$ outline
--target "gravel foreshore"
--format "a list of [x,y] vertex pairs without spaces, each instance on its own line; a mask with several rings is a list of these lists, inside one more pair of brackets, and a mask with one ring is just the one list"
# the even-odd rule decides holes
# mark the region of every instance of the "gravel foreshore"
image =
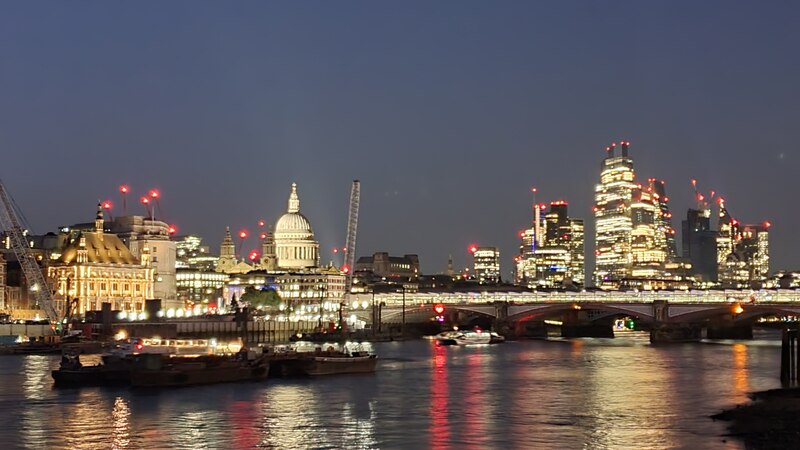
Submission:
[[742,439],[745,443],[746,448],[755,450],[800,448],[800,388],[790,388],[786,389],[777,389],[755,393],[750,395],[753,401],[744,405],[740,405],[712,416],[716,420],[730,421],[729,428],[729,436]]

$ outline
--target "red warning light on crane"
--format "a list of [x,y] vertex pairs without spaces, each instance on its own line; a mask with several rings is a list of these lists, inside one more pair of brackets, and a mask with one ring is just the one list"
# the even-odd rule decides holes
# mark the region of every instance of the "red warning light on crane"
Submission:
[[245,239],[248,237],[248,233],[247,230],[240,230],[239,235],[239,236],[241,239]]

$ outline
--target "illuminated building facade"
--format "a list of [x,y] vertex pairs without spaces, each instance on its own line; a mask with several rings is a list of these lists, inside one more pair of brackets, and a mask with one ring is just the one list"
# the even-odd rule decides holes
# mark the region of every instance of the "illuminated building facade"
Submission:
[[487,284],[498,283],[501,277],[500,266],[500,250],[496,247],[471,247],[471,251],[473,255],[473,266],[475,278],[482,284]]
[[344,299],[345,283],[345,274],[333,266],[320,268],[314,272],[290,272],[271,274],[264,271],[255,271],[245,274],[231,275],[229,280],[223,288],[223,296],[228,305],[234,296],[239,299],[249,285],[258,288],[268,287],[275,290],[285,302],[316,304],[321,301],[328,302],[337,306]]
[[0,309],[6,311],[10,309],[10,305],[6,304],[6,262],[3,256],[2,252],[0,252]]
[[632,160],[628,154],[628,142],[621,142],[621,155],[615,155],[616,143],[606,148],[607,155],[602,163],[600,181],[595,188],[595,202],[594,211],[596,222],[595,254],[596,258],[594,281],[597,286],[614,288],[619,286],[621,280],[630,276],[633,261],[632,244],[633,221],[631,212],[632,200],[632,192],[638,187],[634,182],[635,177]]
[[77,312],[81,314],[91,310],[100,310],[102,302],[110,302],[112,310],[142,313],[144,309],[145,300],[154,298],[154,270],[151,265],[149,249],[143,249],[140,258],[135,257],[127,246],[114,233],[105,233],[102,204],[98,206],[94,230],[70,230],[64,237],[65,246],[53,255],[58,258],[53,260],[47,268],[47,274],[50,284],[55,291],[54,299],[57,311],[64,311],[67,298],[78,299]]
[[176,271],[177,293],[180,304],[184,307],[192,307],[195,305],[201,305],[219,307],[218,303],[223,295],[223,289],[231,277],[227,274],[206,270],[202,270],[191,268],[178,268]]
[[732,252],[728,255],[719,270],[719,280],[722,287],[743,288],[762,288],[767,282],[769,271],[769,222],[761,225],[735,225],[736,233],[733,239],[734,243]]
[[[520,233],[521,242],[520,253],[515,259],[516,263],[517,284],[532,287],[561,288],[567,286],[583,286],[585,274],[584,263],[584,225],[583,220],[568,217],[568,203],[560,200],[550,203],[550,209],[541,220],[544,205],[534,205],[534,225]],[[538,230],[539,239],[535,238]]]

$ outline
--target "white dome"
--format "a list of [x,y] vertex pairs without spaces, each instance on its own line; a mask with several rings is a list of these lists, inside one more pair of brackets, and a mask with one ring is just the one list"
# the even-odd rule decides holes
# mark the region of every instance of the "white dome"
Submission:
[[275,233],[276,237],[283,234],[309,234],[313,235],[311,224],[305,216],[300,213],[287,213],[280,217],[275,226]]

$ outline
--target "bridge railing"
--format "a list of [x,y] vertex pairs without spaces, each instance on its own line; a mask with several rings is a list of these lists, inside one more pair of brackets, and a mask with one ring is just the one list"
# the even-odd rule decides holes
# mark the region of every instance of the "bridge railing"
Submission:
[[408,307],[439,303],[448,304],[484,304],[498,302],[521,303],[552,303],[563,302],[582,303],[586,302],[641,303],[649,303],[659,300],[665,300],[671,303],[792,303],[800,304],[800,290],[788,289],[764,289],[762,290],[699,290],[677,291],[602,291],[568,292],[535,291],[531,292],[433,292],[401,293],[382,293],[370,294],[353,294],[353,298],[361,303],[382,303],[388,306],[400,306],[404,303]]

